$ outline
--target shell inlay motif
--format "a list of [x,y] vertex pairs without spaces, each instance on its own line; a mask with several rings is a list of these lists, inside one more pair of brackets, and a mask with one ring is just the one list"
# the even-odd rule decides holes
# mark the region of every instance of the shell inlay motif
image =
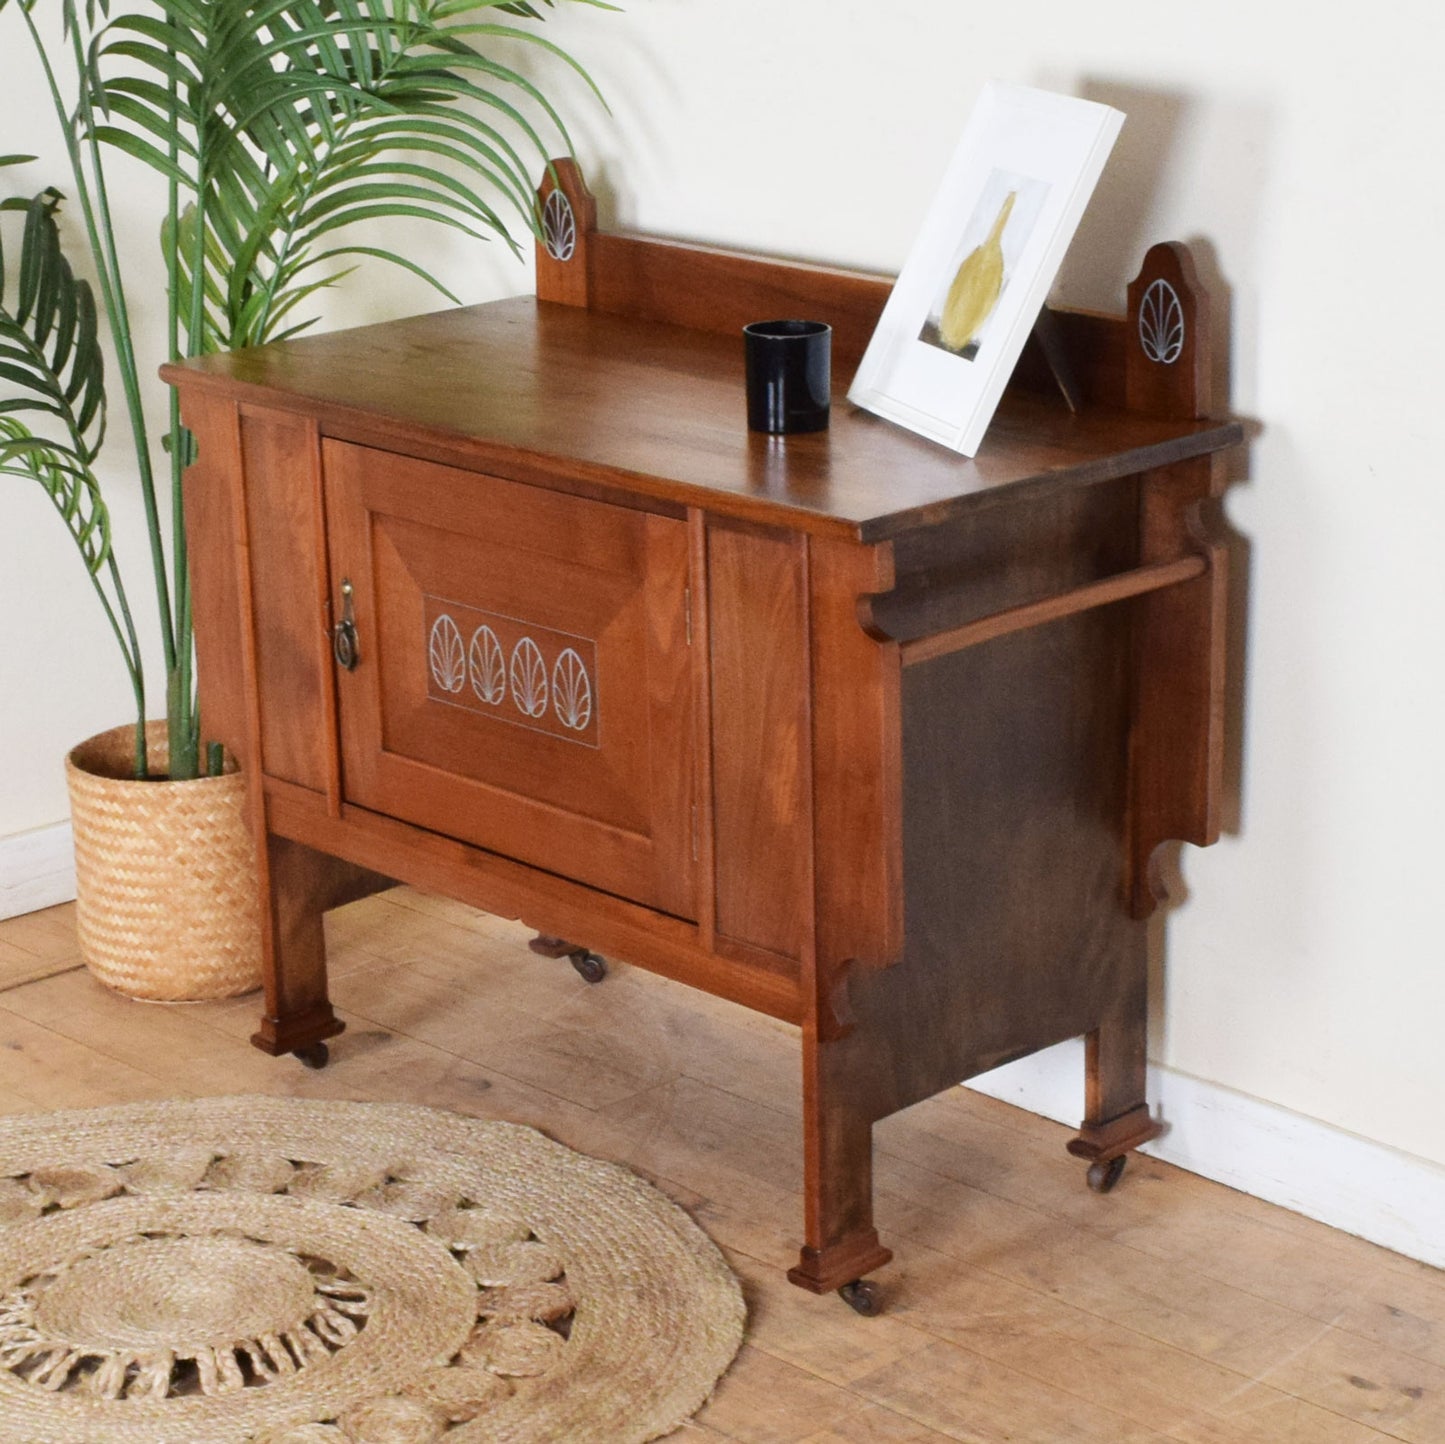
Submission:
[[1177,293],[1167,280],[1159,277],[1147,288],[1141,301],[1138,324],[1140,344],[1148,360],[1164,365],[1174,364],[1182,353],[1185,336],[1185,323],[1183,309]]
[[548,684],[546,663],[540,650],[530,637],[523,637],[513,649],[510,670],[510,680],[514,704],[525,716],[536,718],[546,713],[548,705]]
[[593,748],[601,746],[596,642],[582,634],[555,630],[541,622],[487,611],[462,601],[431,596],[424,597],[423,634],[425,693],[433,702],[470,710],[500,723],[542,732],[558,740]]
[[507,667],[500,642],[490,626],[483,625],[473,633],[469,650],[469,672],[472,689],[480,700],[489,705],[499,705],[505,700],[507,692]]
[[460,692],[467,678],[466,654],[459,628],[449,615],[443,613],[436,618],[431,629],[429,647],[429,661],[432,678],[441,690],[452,694]]
[[572,205],[565,193],[559,189],[554,189],[548,196],[543,208],[542,225],[544,244],[549,255],[556,261],[567,262],[574,256],[576,245],[576,222]]
[[559,719],[570,729],[580,731],[587,727],[592,711],[592,695],[590,682],[585,665],[576,651],[569,647],[560,654],[552,672],[553,706]]

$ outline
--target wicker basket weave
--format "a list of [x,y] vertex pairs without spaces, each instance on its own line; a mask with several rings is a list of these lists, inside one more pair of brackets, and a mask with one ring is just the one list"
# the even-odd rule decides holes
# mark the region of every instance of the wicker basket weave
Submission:
[[[102,984],[134,998],[175,1001],[223,998],[250,991],[261,984],[261,952],[254,849],[244,810],[244,782],[232,762],[223,776],[178,782],[133,779],[134,727],[121,726],[75,746],[66,760],[77,871],[77,922],[82,957]],[[165,723],[146,726],[152,768],[162,770],[167,760]]]

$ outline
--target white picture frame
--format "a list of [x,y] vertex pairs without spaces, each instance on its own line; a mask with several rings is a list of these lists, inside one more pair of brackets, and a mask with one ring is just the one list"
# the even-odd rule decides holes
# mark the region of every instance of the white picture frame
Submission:
[[1009,377],[1042,306],[1125,118],[1123,113],[1100,103],[992,81],[982,92],[868,346],[848,394],[851,402],[968,456],[976,454]]

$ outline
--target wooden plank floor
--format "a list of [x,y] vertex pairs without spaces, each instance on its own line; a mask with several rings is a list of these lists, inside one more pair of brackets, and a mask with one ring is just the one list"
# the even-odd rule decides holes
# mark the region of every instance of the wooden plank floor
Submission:
[[870,1321],[785,1283],[801,1222],[797,1047],[792,1030],[624,965],[590,988],[566,965],[529,954],[521,927],[401,889],[329,916],[334,999],[350,1026],[320,1074],[249,1048],[258,1002],[171,1006],[133,1004],[101,990],[79,964],[68,907],[0,922],[0,1111],[23,1112],[171,1096],[256,1092],[411,1101],[534,1124],[577,1148],[633,1166],[682,1203],[723,1247],[743,1281],[750,1309],[749,1340],[709,1406],[675,1438],[686,1444],[935,1444],[949,1440],[1030,1444],[1345,1444],[1445,1442],[1445,1274],[1148,1159],[1135,1159],[1114,1195],[1095,1197],[1062,1147],[1067,1130],[959,1088],[878,1126],[878,1226],[899,1257],[876,1276],[887,1291],[888,1313]]

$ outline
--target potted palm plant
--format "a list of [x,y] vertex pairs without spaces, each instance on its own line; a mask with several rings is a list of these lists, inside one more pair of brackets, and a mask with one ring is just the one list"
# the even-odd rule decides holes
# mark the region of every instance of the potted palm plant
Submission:
[[[69,155],[69,191],[0,198],[12,244],[0,244],[0,473],[43,487],[72,538],[115,640],[134,698],[135,720],[78,746],[68,760],[77,856],[79,933],[85,958],[100,980],[142,997],[202,997],[242,991],[259,981],[259,949],[239,780],[218,746],[204,747],[193,669],[190,587],[179,485],[191,445],[173,401],[146,397],[159,361],[281,339],[306,327],[306,303],[367,258],[406,269],[457,300],[419,261],[369,239],[377,221],[422,220],[515,245],[504,214],[537,231],[531,172],[568,136],[554,106],[519,66],[528,54],[584,72],[535,27],[543,12],[526,0],[150,0],[111,18],[104,0],[61,0],[58,42],[37,23],[36,0],[0,0],[0,24],[19,31],[49,90]],[[159,237],[166,265],[166,357],[139,355],[106,170],[120,151],[162,176],[167,199]],[[158,613],[164,688],[147,677],[125,572],[114,552],[101,466],[117,443],[134,457],[149,540],[149,602]],[[77,222],[97,284],[78,278],[62,248],[61,205]],[[113,350],[124,420],[109,425],[103,335]],[[162,693],[165,720],[147,720]],[[34,157],[0,156],[1,167]]]

